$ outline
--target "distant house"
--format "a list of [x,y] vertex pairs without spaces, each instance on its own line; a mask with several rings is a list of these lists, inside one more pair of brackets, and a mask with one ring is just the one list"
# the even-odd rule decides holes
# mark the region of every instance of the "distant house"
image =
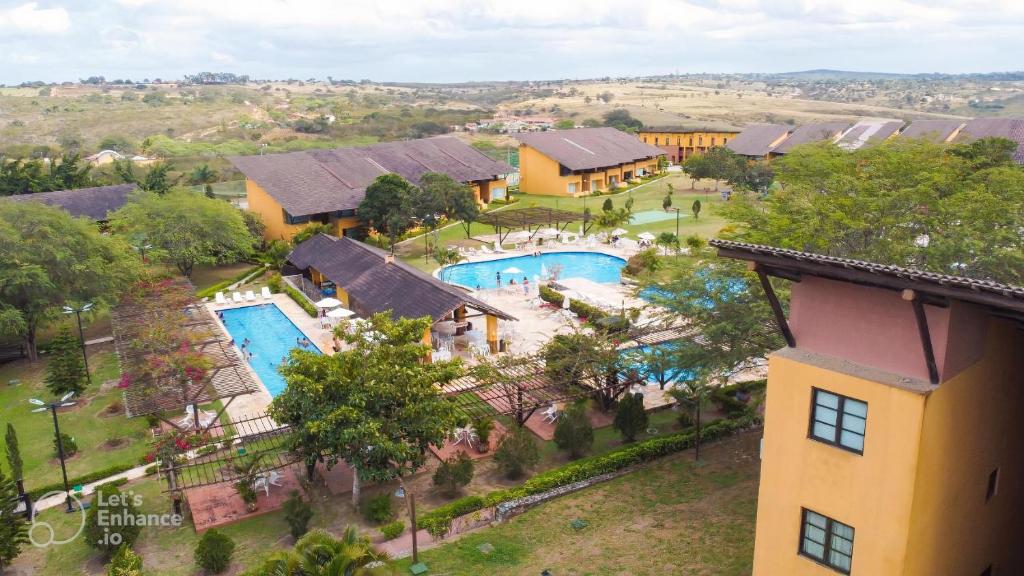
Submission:
[[829,141],[834,143],[850,126],[850,122],[843,121],[825,122],[807,124],[800,126],[791,132],[787,138],[773,147],[769,152],[770,156],[778,156],[789,152],[793,147],[808,143]]
[[777,124],[753,124],[745,126],[742,131],[725,145],[736,154],[753,158],[767,158],[772,150],[786,139],[793,127]]
[[909,138],[926,138],[936,142],[950,142],[957,135],[965,123],[960,120],[916,120],[903,130],[901,136]]
[[[389,311],[395,317],[417,318],[429,316],[436,322],[452,320],[464,331],[472,324],[472,329],[486,332],[486,339],[494,352],[498,348],[498,320],[515,321],[514,317],[472,296],[462,289],[445,283],[396,259],[388,253],[348,237],[335,237],[320,234],[298,245],[288,256],[288,264],[325,295],[329,294],[341,301],[344,306],[362,317]],[[423,336],[426,343],[432,342],[428,333]]]
[[86,157],[84,160],[94,166],[107,165],[116,161],[129,160],[135,164],[144,165],[153,163],[156,159],[138,155],[128,156],[113,150],[107,149]]
[[116,185],[17,195],[5,197],[9,201],[27,202],[40,202],[45,204],[62,208],[73,216],[89,218],[99,223],[105,223],[108,219],[109,213],[117,210],[124,206],[130,193],[138,188],[135,184],[121,184]]
[[366,188],[380,175],[394,173],[417,185],[421,176],[429,172],[442,173],[470,186],[479,202],[488,203],[494,197],[503,196],[506,185],[505,175],[514,172],[514,168],[503,162],[493,160],[478,150],[451,136],[439,136],[431,138],[375,144],[370,146],[306,151],[256,156],[231,157],[230,161],[246,176],[246,190],[249,210],[259,214],[266,226],[266,239],[289,239],[310,222],[330,224],[335,235],[341,236],[361,225],[355,213],[364,196]]
[[519,134],[520,188],[524,193],[575,197],[615,188],[632,179],[657,171],[658,158],[665,153],[659,148],[642,142],[634,136],[610,127],[603,127]]
[[1017,143],[1017,148],[1013,157],[1018,164],[1024,165],[1024,120],[1007,118],[985,118],[969,120],[954,138],[954,142],[969,142],[977,139],[989,137],[999,137],[1008,139]]
[[659,147],[671,162],[678,163],[695,154],[701,154],[713,147],[725,145],[738,134],[738,130],[723,127],[709,126],[678,126],[674,127],[644,127],[638,133],[638,137],[645,143]]

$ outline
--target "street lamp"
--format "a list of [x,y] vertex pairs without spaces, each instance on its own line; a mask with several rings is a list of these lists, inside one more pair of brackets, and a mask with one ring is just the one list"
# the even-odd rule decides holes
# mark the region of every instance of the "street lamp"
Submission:
[[132,248],[140,253],[141,259],[143,264],[147,263],[146,262],[145,252],[153,247],[151,244],[143,244],[141,245],[132,245]]
[[62,308],[64,314],[75,314],[77,319],[78,329],[80,337],[80,341],[85,367],[88,382],[91,384],[91,376],[89,372],[88,360],[81,319],[81,314],[92,309],[94,303],[87,303],[77,308],[66,305]]
[[48,403],[42,401],[34,398],[28,400],[30,403],[39,407],[32,410],[33,413],[43,412],[49,410],[52,414],[55,433],[56,443],[59,459],[61,464],[66,504],[66,512],[70,513],[75,510],[71,502],[70,489],[66,470],[64,449],[58,422],[57,409],[61,407],[68,407],[72,406],[76,403],[69,400],[74,396],[74,392],[69,392],[57,401]]
[[414,565],[419,563],[418,558],[417,531],[415,503],[415,498],[413,493],[407,489],[400,475],[398,479],[400,485],[399,489],[395,492],[395,497],[402,498],[408,497],[412,537],[412,557]]
[[681,208],[676,207],[672,209],[675,210],[676,214],[677,214],[676,219],[676,229],[675,233],[677,241],[679,240],[679,225]]

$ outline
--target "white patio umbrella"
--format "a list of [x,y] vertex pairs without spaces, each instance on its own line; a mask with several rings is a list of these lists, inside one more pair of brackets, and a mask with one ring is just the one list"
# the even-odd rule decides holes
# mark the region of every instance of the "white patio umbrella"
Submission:
[[612,230],[610,234],[614,236],[621,236],[629,233],[629,231],[625,229],[619,228]]
[[332,308],[337,307],[342,305],[342,302],[332,297],[328,297],[321,300],[315,303],[315,306],[319,308]]
[[645,231],[638,234],[637,237],[638,239],[652,241],[656,238],[652,233],[648,232]]
[[501,271],[502,274],[507,275],[516,275],[523,274],[522,270],[518,268],[513,266],[508,268]]
[[523,230],[513,232],[507,235],[505,239],[506,242],[518,243],[523,242],[530,240],[531,236],[530,232]]
[[536,232],[536,235],[544,237],[551,237],[551,238],[559,236],[559,230],[552,228],[542,228]]
[[346,318],[351,316],[355,314],[354,311],[339,307],[331,310],[326,313],[326,316],[330,318]]

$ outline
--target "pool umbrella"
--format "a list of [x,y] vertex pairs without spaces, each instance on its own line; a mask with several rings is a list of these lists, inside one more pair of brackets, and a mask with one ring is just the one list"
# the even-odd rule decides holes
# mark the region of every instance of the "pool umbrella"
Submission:
[[329,297],[321,300],[315,303],[315,306],[319,308],[332,308],[343,305],[342,302],[334,298]]
[[514,243],[525,242],[531,239],[531,234],[527,231],[520,231],[512,232],[505,237],[505,241]]
[[610,234],[613,236],[621,236],[629,233],[629,231],[625,229],[619,228],[615,228]]
[[343,308],[336,308],[325,313],[328,318],[346,318],[351,316],[355,314],[354,311]]
[[523,274],[522,270],[518,268],[513,266],[503,270],[500,272],[504,275],[516,275]]
[[559,235],[559,231],[554,228],[544,228],[537,231],[536,234],[543,237],[556,237]]
[[642,240],[646,240],[651,241],[655,239],[656,238],[652,233],[648,232],[642,232],[636,236]]

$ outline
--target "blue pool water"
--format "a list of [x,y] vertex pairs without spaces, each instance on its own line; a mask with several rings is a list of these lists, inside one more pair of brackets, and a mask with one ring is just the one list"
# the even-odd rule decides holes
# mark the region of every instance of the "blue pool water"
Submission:
[[650,365],[645,362],[648,358],[647,356],[652,349],[659,349],[664,352],[666,360],[671,359],[672,348],[677,345],[671,342],[667,342],[653,346],[642,346],[626,349],[621,352],[623,358],[626,362],[627,367],[635,369],[641,377],[646,379],[649,385],[659,385],[659,377],[667,382],[676,382],[692,380],[695,375],[691,370],[673,365],[669,362],[656,362]]
[[[273,398],[285,389],[286,383],[277,369],[280,364],[293,348],[298,348],[297,341],[305,336],[274,304],[263,304],[223,310],[223,322],[234,341],[236,346],[240,348],[247,337],[250,342],[248,349],[254,354],[250,364]],[[309,350],[320,352],[314,344]]]
[[[555,264],[563,266],[558,278],[585,278],[598,283],[618,283],[621,279],[621,271],[626,262],[624,259],[600,253],[586,252],[553,252],[543,253],[539,256],[521,256],[488,261],[455,264],[444,268],[441,273],[441,279],[449,283],[457,284],[473,289],[479,286],[484,289],[497,288],[496,273],[512,267],[517,268],[523,272],[514,275],[517,284],[521,283],[524,276],[533,284],[535,276],[542,276],[542,264],[548,273]],[[502,286],[506,285],[511,275],[502,273]]]

